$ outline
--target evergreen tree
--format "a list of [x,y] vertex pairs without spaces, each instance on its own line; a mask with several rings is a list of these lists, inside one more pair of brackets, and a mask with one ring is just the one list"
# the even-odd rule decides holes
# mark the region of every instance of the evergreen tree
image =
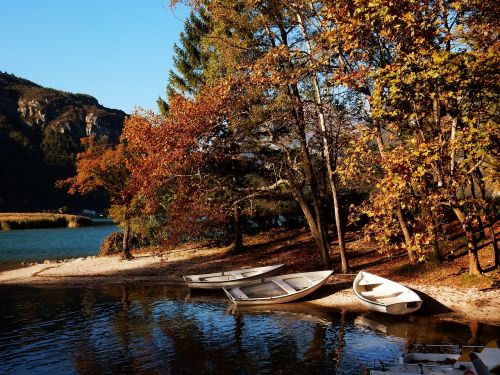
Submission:
[[[175,70],[170,70],[168,80],[166,92],[168,97],[175,93],[184,96],[190,96],[196,93],[198,89],[205,81],[204,73],[209,59],[209,52],[203,48],[202,38],[207,35],[210,29],[210,18],[203,8],[191,12],[184,26],[184,30],[180,35],[180,45],[174,43],[174,62]],[[168,103],[160,97],[157,102],[161,113],[166,114],[169,108]]]

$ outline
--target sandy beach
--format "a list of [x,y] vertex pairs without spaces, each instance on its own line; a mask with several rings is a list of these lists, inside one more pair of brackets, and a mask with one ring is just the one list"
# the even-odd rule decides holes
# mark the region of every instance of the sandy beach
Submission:
[[[131,261],[121,260],[119,256],[75,258],[62,262],[52,261],[23,267],[18,269],[0,272],[0,285],[17,285],[43,287],[76,286],[96,286],[106,284],[135,283],[183,284],[182,275],[216,270],[221,268],[230,269],[231,264],[226,264],[224,255],[226,249],[222,248],[213,249],[203,248],[184,249],[174,251],[163,257],[148,253],[138,255]],[[434,285],[412,284],[404,284],[415,290],[425,301],[419,314],[455,319],[472,320],[500,325],[500,291],[496,289],[481,290],[476,288],[466,288],[460,289]],[[352,277],[333,275],[328,283],[305,301],[310,304],[341,309],[343,308],[356,311],[365,310],[357,301],[351,289]]]

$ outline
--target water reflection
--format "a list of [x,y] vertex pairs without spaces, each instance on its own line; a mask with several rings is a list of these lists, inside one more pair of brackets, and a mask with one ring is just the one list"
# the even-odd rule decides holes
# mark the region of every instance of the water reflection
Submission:
[[297,303],[257,308],[246,307],[229,310],[227,301],[221,293],[203,295],[189,294],[188,289],[145,285],[120,285],[95,289],[79,288],[54,289],[16,288],[0,288],[0,373],[19,374],[30,372],[58,374],[87,374],[108,373],[131,374],[182,374],[186,373],[221,374],[284,374],[359,373],[364,366],[378,360],[387,361],[396,357],[408,344],[413,342],[442,343],[483,344],[500,334],[498,327],[474,323],[467,324],[419,317],[393,318],[375,314],[359,314],[316,307],[305,303]]

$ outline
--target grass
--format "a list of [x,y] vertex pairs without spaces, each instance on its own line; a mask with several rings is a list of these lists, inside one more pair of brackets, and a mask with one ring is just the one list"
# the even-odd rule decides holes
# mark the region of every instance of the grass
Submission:
[[0,213],[0,230],[30,229],[39,228],[70,227],[70,228],[91,225],[93,221],[89,218],[84,216],[64,214],[42,213]]

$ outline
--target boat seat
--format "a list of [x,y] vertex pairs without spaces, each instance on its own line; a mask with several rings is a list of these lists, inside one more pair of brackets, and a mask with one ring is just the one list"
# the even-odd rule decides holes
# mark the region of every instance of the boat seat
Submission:
[[388,294],[383,294],[379,291],[362,291],[361,294],[366,297],[371,297],[377,299],[383,299],[392,298],[400,295],[403,292],[396,292]]
[[289,285],[289,284],[282,280],[278,279],[272,281],[288,293],[290,294],[298,292],[293,288]]
[[377,301],[378,300],[384,304],[389,305],[397,303],[402,303],[406,302],[404,301],[399,298],[395,296],[393,297],[386,297],[380,298],[382,297],[377,297]]
[[232,288],[230,293],[237,299],[245,299],[249,298],[247,296],[240,288],[236,287],[234,288]]
[[359,285],[364,286],[371,286],[376,287],[374,286],[382,285],[382,283],[380,282],[376,282],[364,279],[359,282]]

